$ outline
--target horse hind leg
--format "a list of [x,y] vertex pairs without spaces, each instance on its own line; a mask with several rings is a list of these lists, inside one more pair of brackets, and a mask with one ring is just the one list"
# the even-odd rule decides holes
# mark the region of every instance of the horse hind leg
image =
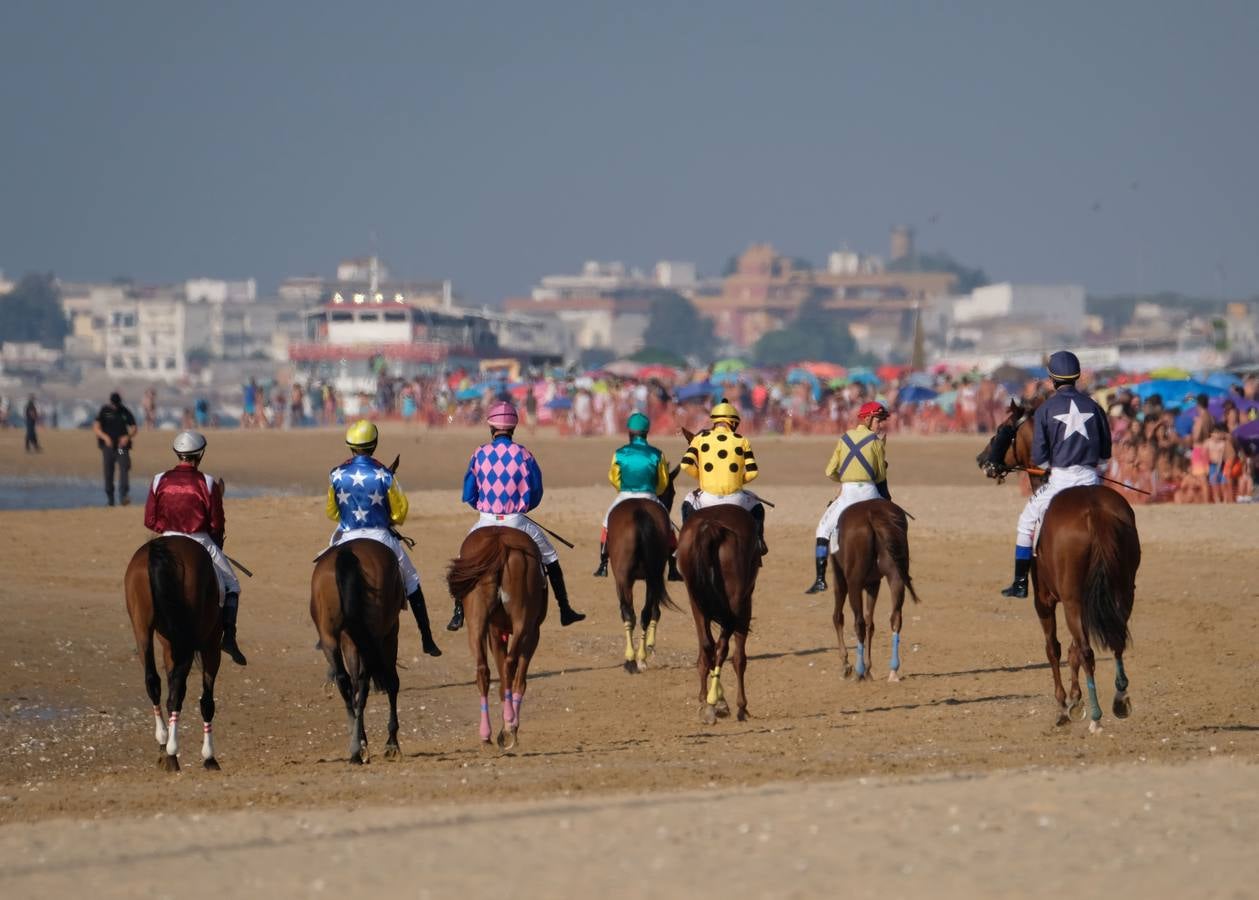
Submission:
[[892,610],[889,625],[891,633],[891,651],[889,661],[889,672],[888,681],[893,682],[901,681],[900,670],[900,634],[902,626],[902,613],[905,591],[905,585],[897,578],[891,585]]
[[746,632],[738,631],[733,634],[732,664],[734,668],[736,677],[737,703],[737,720],[746,721],[750,716],[747,709],[747,699],[745,689],[745,674],[747,665],[746,644]]
[[1124,666],[1122,652],[1116,652],[1115,657],[1116,672],[1115,677],[1115,695],[1112,707],[1112,711],[1116,718],[1127,718],[1132,713],[1132,703],[1127,694],[1129,683]]
[[841,658],[841,678],[850,679],[853,674],[853,668],[850,663],[844,635],[844,605],[847,595],[847,584],[837,557],[832,555],[833,585],[833,593],[834,605],[832,619],[833,626],[835,630]]
[[213,742],[212,724],[216,708],[214,696],[214,686],[220,662],[220,650],[215,647],[209,650],[202,650],[202,679],[203,689],[200,701],[200,709],[203,722],[203,742],[201,754],[204,769],[217,772],[221,768],[216,758]]
[[1059,708],[1056,724],[1061,726],[1069,723],[1069,709],[1066,702],[1066,691],[1062,682],[1060,665],[1061,659],[1061,646],[1056,634],[1056,619],[1053,605],[1043,605],[1039,598],[1034,601],[1034,606],[1045,636],[1045,649],[1047,659],[1055,685],[1055,697]]
[[397,697],[400,685],[396,667],[391,672],[387,673],[385,687],[388,698],[390,709],[388,727],[388,735],[384,755],[386,759],[396,759],[400,757],[401,753],[398,737],[399,725],[397,711]]
[[710,672],[706,697],[707,705],[712,707],[717,717],[722,718],[728,717],[730,713],[729,704],[725,697],[721,679],[722,670],[729,651],[731,633],[723,629],[717,641],[713,668]]
[[164,750],[168,737],[167,725],[161,706],[161,680],[156,668],[151,634],[143,654],[143,662],[146,691],[152,706],[155,723],[155,739],[160,749]]
[[193,655],[190,651],[184,659],[180,659],[168,667],[168,693],[167,708],[169,714],[167,739],[163,753],[159,758],[158,767],[167,772],[178,772],[180,767],[178,760],[178,724],[186,691],[186,683],[191,668]]
[[640,669],[637,663],[638,655],[635,650],[634,635],[635,618],[632,593],[632,584],[623,573],[621,566],[616,566],[616,587],[621,617],[625,634],[624,659],[623,667],[628,674],[636,674]]

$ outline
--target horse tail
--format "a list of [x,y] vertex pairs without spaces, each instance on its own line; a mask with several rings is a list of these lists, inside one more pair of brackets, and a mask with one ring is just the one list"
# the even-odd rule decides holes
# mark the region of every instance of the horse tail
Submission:
[[463,600],[485,575],[501,570],[504,561],[503,557],[504,545],[499,541],[483,541],[466,555],[462,555],[451,560],[447,570],[447,584],[450,595],[457,600]]
[[919,603],[920,599],[916,593],[909,570],[910,559],[907,535],[908,524],[904,510],[893,503],[887,506],[879,504],[871,509],[871,523],[878,544],[886,551],[896,567],[897,572],[914,602]]
[[372,680],[378,690],[385,690],[385,652],[378,635],[373,634],[364,616],[366,606],[370,592],[359,559],[348,546],[338,549],[335,561],[335,576],[344,626],[354,643],[366,673]]
[[728,531],[723,525],[702,518],[695,525],[688,562],[690,570],[686,579],[692,597],[697,603],[706,619],[715,622],[725,631],[735,631],[738,624],[725,597],[725,589],[719,552]]
[[639,505],[633,510],[633,518],[636,544],[646,572],[646,583],[649,602],[654,597],[656,603],[677,610],[678,608],[668,595],[664,574],[667,554],[667,535],[660,533],[651,512]]
[[1092,504],[1087,509],[1085,515],[1090,533],[1090,553],[1083,598],[1083,617],[1085,627],[1089,635],[1115,653],[1123,653],[1130,638],[1127,623],[1132,607],[1131,592],[1123,589],[1125,579],[1122,573],[1119,534],[1126,525],[1113,511],[1103,509],[1099,504]]
[[148,542],[148,574],[156,630],[166,637],[171,647],[172,656],[176,662],[181,662],[193,652],[195,641],[192,618],[184,601],[183,566],[165,538],[160,537]]

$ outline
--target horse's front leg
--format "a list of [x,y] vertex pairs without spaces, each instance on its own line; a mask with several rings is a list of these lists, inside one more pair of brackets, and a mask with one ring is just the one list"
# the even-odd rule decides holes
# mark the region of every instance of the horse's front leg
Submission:
[[707,705],[713,708],[718,717],[727,717],[730,711],[728,703],[725,698],[721,678],[721,673],[729,651],[731,633],[722,627],[717,640],[712,668],[709,674],[706,698]]
[[838,645],[841,657],[841,677],[848,680],[852,675],[853,669],[850,663],[844,633],[844,605],[846,601],[848,590],[847,583],[837,554],[833,554],[831,558],[833,575],[833,596],[834,604],[832,620],[836,633]]
[[489,745],[492,732],[488,709],[488,697],[490,677],[486,645],[489,638],[489,621],[478,588],[464,598],[467,618],[467,627],[470,650],[475,662],[475,676],[480,700],[478,733],[483,747]]
[[877,601],[880,583],[876,581],[871,585],[866,585],[864,607],[864,623],[865,627],[864,642],[866,672],[864,677],[872,679],[873,661],[873,638],[875,631],[874,613]]
[[1082,605],[1078,600],[1075,604],[1063,603],[1069,629],[1073,635],[1072,655],[1073,682],[1072,686],[1073,706],[1073,714],[1077,703],[1081,711],[1076,715],[1082,719],[1085,711],[1080,698],[1079,669],[1082,664],[1085,672],[1088,695],[1088,712],[1091,720],[1089,727],[1090,733],[1096,733],[1102,730],[1100,723],[1102,712],[1098,699],[1095,681],[1095,655],[1089,642],[1088,635],[1082,620]]
[[168,696],[167,700],[168,722],[168,731],[164,755],[159,758],[159,766],[164,772],[179,772],[177,730],[183,702],[186,694],[187,679],[191,668],[194,654],[189,652],[184,660],[173,661],[169,647],[165,647],[165,659],[167,670]]

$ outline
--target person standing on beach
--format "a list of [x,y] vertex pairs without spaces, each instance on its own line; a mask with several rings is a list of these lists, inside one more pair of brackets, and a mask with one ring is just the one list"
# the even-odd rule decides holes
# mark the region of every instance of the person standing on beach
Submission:
[[36,431],[38,420],[38,409],[35,402],[35,394],[30,394],[24,412],[25,425],[26,429],[25,438],[25,452],[41,452]]
[[131,412],[123,403],[119,393],[115,392],[110,395],[109,403],[102,407],[93,425],[93,430],[97,438],[98,447],[102,454],[105,491],[109,506],[115,506],[115,466],[118,471],[119,498],[122,506],[130,505],[129,486],[130,455],[132,440],[137,432],[136,420]]

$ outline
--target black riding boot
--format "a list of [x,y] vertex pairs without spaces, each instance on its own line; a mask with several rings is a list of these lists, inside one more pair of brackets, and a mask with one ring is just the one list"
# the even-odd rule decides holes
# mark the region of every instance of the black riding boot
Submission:
[[764,529],[765,509],[763,505],[759,503],[750,511],[757,524],[757,534],[759,545],[759,551],[762,556],[767,554],[768,550],[764,537]]
[[1001,591],[1002,596],[1012,598],[1028,598],[1028,578],[1032,560],[1016,558],[1014,580],[1011,585]]
[[464,614],[463,603],[461,599],[454,600],[454,608],[451,620],[446,627],[448,631],[458,631],[464,625]]
[[593,577],[607,577],[608,573],[608,555],[606,541],[600,544],[600,560],[598,568],[593,573]]
[[415,591],[407,597],[408,602],[412,611],[421,635],[423,650],[427,655],[436,657],[441,656],[442,652],[435,643],[432,633],[424,596],[420,586]]
[[828,590],[825,576],[828,558],[829,540],[820,537],[817,541],[817,549],[824,552],[815,558],[816,577],[815,582],[804,592],[808,594],[815,594]]
[[238,594],[234,593],[226,593],[222,616],[223,634],[221,647],[237,665],[243,666],[247,664],[247,660],[237,645],[236,634],[236,629],[238,610]]
[[574,610],[569,603],[562,570],[558,560],[546,565],[545,570],[555,596],[556,602],[560,612],[561,626],[567,626],[585,619],[585,615]]

